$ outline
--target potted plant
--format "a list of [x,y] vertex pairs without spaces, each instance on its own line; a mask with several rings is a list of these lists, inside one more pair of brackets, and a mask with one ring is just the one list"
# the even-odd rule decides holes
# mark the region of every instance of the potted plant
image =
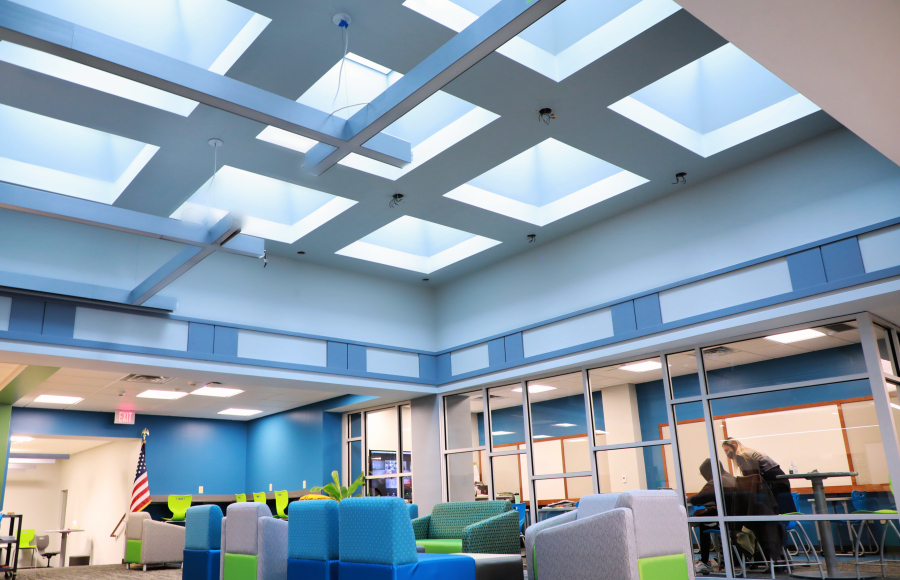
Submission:
[[329,497],[339,502],[344,499],[350,498],[362,484],[365,478],[364,472],[348,487],[344,487],[340,485],[339,475],[337,471],[332,471],[333,482],[324,486],[311,488],[310,493],[320,493]]

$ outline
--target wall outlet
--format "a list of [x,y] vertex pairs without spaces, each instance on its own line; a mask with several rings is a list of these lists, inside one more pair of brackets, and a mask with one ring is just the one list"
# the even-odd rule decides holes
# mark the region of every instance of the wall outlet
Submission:
[[305,491],[306,487],[306,480],[303,480],[303,488]]
[[625,475],[623,475],[622,478],[622,483],[627,483],[627,479]]
[[270,492],[273,491],[273,484],[270,483],[269,486],[269,490]]
[[203,486],[199,486],[199,492],[197,493],[202,494],[203,494],[203,488],[204,490]]

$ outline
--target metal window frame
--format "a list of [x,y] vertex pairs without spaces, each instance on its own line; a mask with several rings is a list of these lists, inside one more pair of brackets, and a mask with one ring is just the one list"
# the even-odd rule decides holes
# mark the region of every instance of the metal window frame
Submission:
[[[411,401],[405,401],[350,411],[342,412],[342,464],[345,468],[342,474],[343,485],[348,486],[352,483],[350,462],[349,443],[356,441],[361,441],[361,461],[366,484],[369,480],[386,479],[397,479],[399,497],[402,497],[402,477],[410,477],[414,502],[415,490],[413,476],[413,471],[392,474],[388,477],[381,475],[372,476],[369,472],[369,464],[367,456],[367,413],[382,411],[391,408],[395,409],[395,417],[397,424],[397,445],[398,469],[402,469],[403,444],[402,421],[402,413],[401,408],[405,406],[411,406]],[[361,414],[361,435],[357,437],[350,437],[349,428],[349,415]],[[367,496],[367,485],[363,485],[362,496]]]
[[[676,491],[683,504],[685,500],[675,405],[691,403],[702,404],[710,461],[719,461],[712,418],[711,402],[719,399],[869,379],[870,385],[883,384],[887,381],[900,385],[900,377],[885,373],[881,368],[873,324],[887,329],[892,344],[895,368],[900,369],[900,327],[868,312],[861,312],[783,326],[773,325],[764,330],[711,341],[697,342],[693,348],[701,395],[674,398],[673,381],[667,362],[667,357],[691,351],[685,347],[665,349],[611,361],[601,365],[591,364],[533,374],[521,379],[525,450],[495,451],[490,436],[490,389],[510,385],[509,381],[486,383],[480,387],[484,403],[483,424],[485,432],[485,445],[462,449],[447,450],[443,398],[454,395],[477,392],[477,388],[468,388],[441,394],[440,427],[441,431],[443,500],[447,502],[446,456],[454,453],[487,451],[487,463],[489,492],[494,500],[492,468],[492,457],[526,454],[529,499],[538,501],[535,485],[540,480],[591,476],[595,493],[600,493],[596,457],[597,451],[671,445]],[[670,428],[670,437],[665,439],[598,446],[589,431],[591,472],[534,475],[532,425],[528,382],[574,373],[581,371],[588,431],[594,430],[593,407],[588,374],[594,369],[625,364],[657,357],[663,362],[662,372],[666,410]],[[866,364],[866,372],[807,381],[779,384],[709,394],[703,350],[707,348],[811,327],[847,321],[856,321]],[[886,389],[873,389],[873,397],[891,478],[900,481],[900,447]],[[723,530],[729,522],[769,521],[828,521],[840,523],[871,519],[871,515],[833,514],[754,516],[727,516],[719,509],[716,517],[688,517],[688,523],[717,523]],[[713,485],[718,505],[724,505],[719,470],[713,469]],[[735,578],[731,552],[725,548],[723,555],[727,578]],[[900,514],[879,514],[879,519],[900,521]]]

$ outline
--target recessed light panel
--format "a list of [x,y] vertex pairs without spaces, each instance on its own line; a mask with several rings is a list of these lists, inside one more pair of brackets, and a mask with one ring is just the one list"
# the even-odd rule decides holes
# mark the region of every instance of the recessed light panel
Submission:
[[619,367],[619,370],[623,370],[631,372],[646,372],[661,369],[661,363],[657,361],[642,361],[644,362],[633,363]]
[[544,141],[445,194],[449,198],[539,226],[543,226],[646,183],[646,179],[552,138]]
[[0,104],[0,174],[0,180],[25,186],[106,204],[112,204],[155,154],[159,147],[8,106]]
[[156,0],[149,2],[124,2],[119,0],[11,0],[17,3],[72,23],[216,73],[224,75],[272,20],[226,0],[191,0],[187,2],[176,0]]
[[244,409],[234,408],[230,408],[219,412],[218,414],[222,415],[245,416],[250,416],[262,413],[262,410]]
[[818,111],[818,107],[731,44],[727,44],[608,107],[614,111],[703,157],[707,157]]
[[558,427],[566,427],[564,428],[576,427],[577,425],[569,423],[560,423],[558,424],[554,424],[551,426]]
[[[412,163],[400,168],[354,153],[341,160],[339,164],[392,180],[398,179],[499,117],[495,114],[442,91],[438,91],[382,132],[410,143],[412,151]],[[350,52],[345,60],[339,61],[296,101],[342,119],[348,119],[404,75]],[[260,133],[256,138],[305,153],[315,145],[317,141],[269,126]]]
[[25,443],[34,440],[33,437],[17,435],[12,435],[9,440],[13,443]]
[[148,390],[136,395],[140,398],[160,399],[171,400],[180,399],[188,394],[187,392],[155,390]]
[[825,334],[819,331],[811,329],[804,329],[801,330],[778,334],[774,335],[766,336],[765,339],[785,344],[813,339],[825,336]]
[[76,404],[84,399],[80,397],[68,396],[48,395],[44,394],[37,397],[33,402],[36,403],[70,405]]
[[205,386],[191,392],[190,395],[195,395],[217,397],[230,397],[244,392],[243,390],[231,388]]
[[498,436],[514,434],[514,432],[504,431],[492,431],[491,434],[493,436]]
[[[678,11],[681,7],[671,0],[568,0],[500,48],[496,51],[556,81],[561,81]],[[459,33],[497,4],[500,0],[406,0],[403,5]]]
[[[528,388],[528,393],[532,394],[556,390],[556,387],[545,385],[530,385]],[[512,392],[522,392],[522,387],[518,387],[513,389],[512,388]]]
[[404,216],[340,250],[336,254],[374,262],[428,274],[490,248],[501,242],[431,222],[408,216]]
[[290,244],[294,242],[356,204],[355,201],[232,167],[226,165],[217,171],[215,176],[202,185],[184,204],[171,214],[172,218],[210,226],[230,212],[241,220],[241,233],[248,235]]

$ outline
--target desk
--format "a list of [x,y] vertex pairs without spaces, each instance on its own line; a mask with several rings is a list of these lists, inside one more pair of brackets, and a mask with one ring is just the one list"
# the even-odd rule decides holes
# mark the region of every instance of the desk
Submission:
[[61,533],[60,556],[60,567],[67,567],[66,552],[68,534],[73,533],[82,532],[85,530],[77,529],[62,529],[58,530],[46,530],[45,533]]
[[[863,574],[857,575],[857,571],[849,571],[843,572],[838,569],[835,547],[832,534],[831,521],[816,521],[821,548],[826,565],[826,579],[861,578],[859,579],[874,578],[874,576]],[[859,475],[855,472],[809,472],[811,473],[789,474],[779,475],[776,479],[806,479],[811,482],[814,495],[814,509],[817,514],[828,514],[827,501],[825,494],[823,480],[832,477],[845,477]],[[797,572],[791,576],[807,578],[821,578],[821,575],[815,572]]]

